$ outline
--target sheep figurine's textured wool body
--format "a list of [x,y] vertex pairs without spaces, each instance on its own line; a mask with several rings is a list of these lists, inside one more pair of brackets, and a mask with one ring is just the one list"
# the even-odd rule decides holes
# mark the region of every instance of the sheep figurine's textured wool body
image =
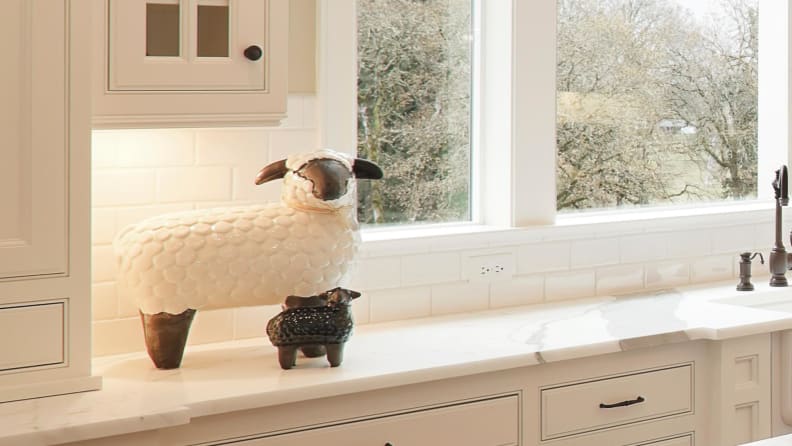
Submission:
[[[114,241],[118,263],[118,286],[120,297],[135,301],[144,319],[171,319],[190,310],[256,305],[280,304],[287,295],[313,295],[342,284],[357,250],[359,239],[356,212],[356,178],[381,179],[382,171],[372,163],[329,150],[319,150],[270,164],[259,173],[257,184],[283,177],[282,201],[278,203],[191,211],[158,216],[127,227]],[[147,348],[159,368],[177,368],[181,360],[156,358],[150,344],[171,341],[149,341],[147,332]],[[161,320],[154,325],[166,324]]]
[[307,305],[302,305],[285,309],[268,322],[266,331],[273,345],[278,348],[280,365],[284,369],[289,369],[295,365],[297,348],[316,348],[321,347],[321,355],[326,351],[328,360],[333,368],[341,364],[343,357],[343,348],[353,329],[353,321],[350,306],[351,301],[361,295],[357,292],[339,287],[313,297],[317,298]]

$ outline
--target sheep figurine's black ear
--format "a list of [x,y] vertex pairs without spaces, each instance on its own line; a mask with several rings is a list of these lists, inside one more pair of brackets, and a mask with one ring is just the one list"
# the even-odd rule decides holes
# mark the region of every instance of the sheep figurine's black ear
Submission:
[[255,183],[257,185],[259,185],[269,181],[282,178],[288,173],[288,169],[286,165],[286,160],[284,159],[279,161],[274,162],[261,169],[256,178]]
[[355,158],[353,166],[353,172],[356,178],[361,179],[375,179],[377,180],[383,178],[383,172],[380,167],[376,164],[370,161],[359,158]]

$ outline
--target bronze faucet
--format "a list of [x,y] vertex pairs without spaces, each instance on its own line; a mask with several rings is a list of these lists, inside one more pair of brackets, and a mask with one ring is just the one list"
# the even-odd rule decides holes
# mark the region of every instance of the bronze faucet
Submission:
[[777,287],[784,287],[788,285],[785,273],[790,267],[792,260],[783,245],[781,238],[782,214],[781,207],[789,205],[788,190],[788,175],[786,166],[782,165],[779,169],[775,171],[775,178],[772,184],[775,192],[776,205],[775,212],[775,243],[770,255],[768,264],[772,275],[770,281],[770,286]]

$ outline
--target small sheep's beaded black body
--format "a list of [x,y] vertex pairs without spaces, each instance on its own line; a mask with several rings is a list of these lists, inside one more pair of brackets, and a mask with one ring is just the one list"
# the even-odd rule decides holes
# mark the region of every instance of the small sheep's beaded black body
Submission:
[[[285,309],[267,323],[267,333],[273,345],[278,348],[280,366],[284,369],[289,369],[296,364],[296,352],[298,348],[311,357],[326,354],[331,366],[335,367],[341,364],[344,345],[352,333],[353,321],[349,302],[361,295],[357,292],[340,288],[335,288],[319,295],[306,298],[298,298],[310,303],[311,306],[299,306]],[[297,296],[290,296],[288,301]]]
[[353,326],[353,322],[349,305],[336,305],[338,306],[311,307],[287,309],[268,322],[267,333],[274,346],[317,344],[337,344],[346,342],[350,337]]

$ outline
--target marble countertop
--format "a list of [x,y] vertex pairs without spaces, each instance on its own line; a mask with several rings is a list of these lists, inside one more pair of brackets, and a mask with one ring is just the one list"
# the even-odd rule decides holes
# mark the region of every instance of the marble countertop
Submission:
[[767,439],[749,443],[742,444],[741,446],[788,446],[792,445],[792,434],[786,435]]
[[[98,391],[0,404],[0,445],[56,444],[135,432],[189,423],[192,418],[228,412],[533,365],[697,339],[718,340],[792,328],[792,288],[773,288],[760,284],[753,293],[738,293],[731,282],[614,297],[603,297],[466,314],[359,326],[347,344],[343,366],[331,369],[324,358],[298,358],[297,368],[286,371],[279,368],[275,349],[263,338],[188,347],[180,370],[156,370],[144,353],[94,359],[94,373],[102,376],[104,389]],[[730,305],[717,300],[734,297],[790,301],[790,312]]]

